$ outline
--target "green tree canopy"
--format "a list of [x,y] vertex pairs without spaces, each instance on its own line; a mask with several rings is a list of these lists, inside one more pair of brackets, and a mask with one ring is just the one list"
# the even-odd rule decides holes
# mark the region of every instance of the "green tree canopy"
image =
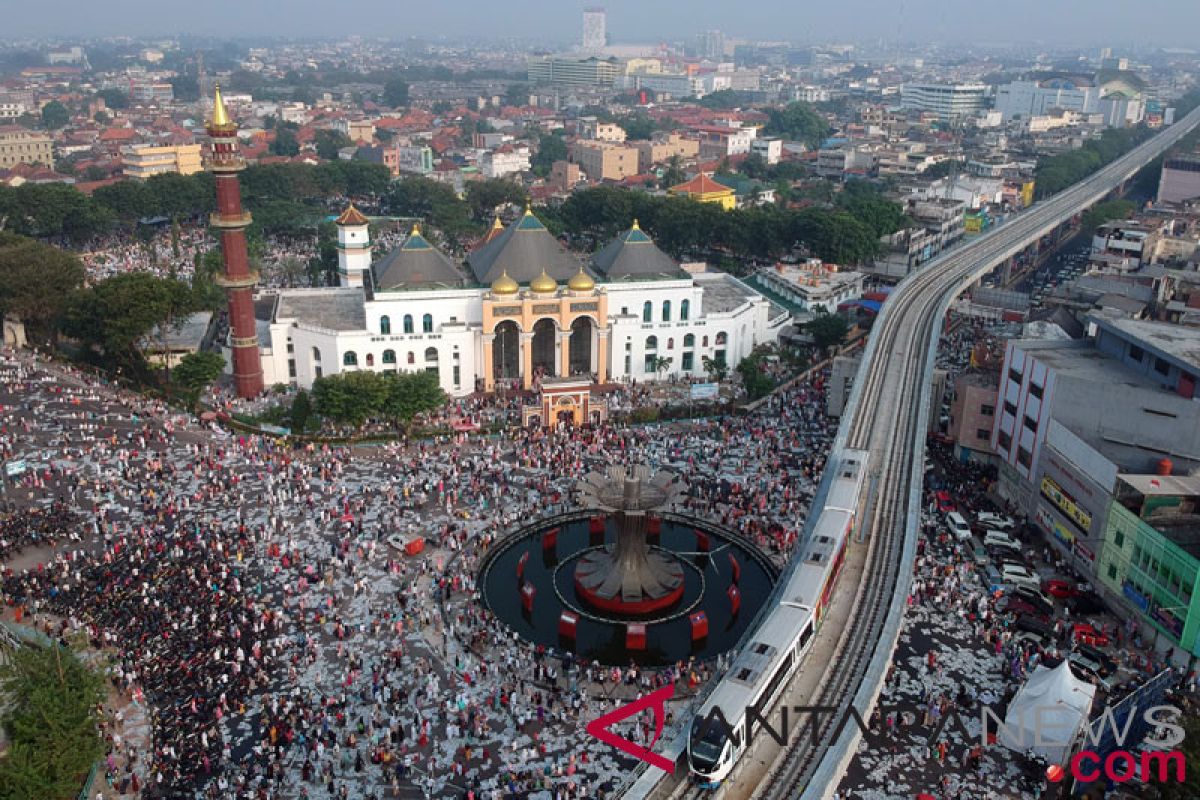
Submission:
[[86,270],[75,256],[57,248],[27,238],[0,232],[0,314],[17,316],[25,324],[27,337],[34,342],[53,341],[56,326],[66,307],[66,301],[70,294],[83,284]]
[[532,171],[543,178],[550,173],[553,163],[557,161],[565,161],[568,157],[568,148],[563,138],[557,134],[541,133],[539,137],[537,152],[531,160]]
[[57,100],[53,100],[46,104],[42,109],[41,115],[43,125],[50,130],[56,130],[65,126],[70,120],[70,112],[64,104]]
[[146,339],[158,325],[170,325],[193,307],[194,299],[189,286],[177,280],[160,278],[145,272],[133,272],[110,277],[89,288],[78,291],[71,297],[63,323],[64,333],[102,351],[108,359],[119,365],[139,370],[145,369],[144,348],[151,343]]
[[298,154],[300,150],[299,143],[295,133],[289,128],[280,126],[276,128],[275,135],[275,139],[271,144],[271,151],[274,155],[281,156],[294,156]]
[[96,95],[105,101],[106,108],[119,110],[128,108],[129,104],[129,97],[126,92],[118,88],[101,89]]
[[385,105],[394,108],[403,107],[409,105],[409,84],[403,80],[397,78],[385,82],[383,93],[383,101]]
[[320,415],[334,422],[359,427],[368,419],[388,419],[401,424],[408,424],[419,415],[439,408],[446,400],[435,373],[423,371],[412,373],[391,373],[383,374],[367,371],[354,371],[323,377],[314,381],[312,392],[313,406]]
[[514,181],[505,179],[493,179],[489,180],[473,182],[468,185],[466,193],[466,202],[474,219],[481,222],[489,222],[494,215],[496,208],[502,204],[511,203],[522,206],[528,202],[528,193],[522,185]]
[[70,651],[55,644],[48,647],[22,647],[10,653],[7,663],[0,667],[0,691],[11,703],[1,721],[11,740],[11,749],[0,761],[0,798],[7,800],[71,800],[77,796],[89,770],[104,753],[104,741],[99,732],[97,710],[104,701],[105,691],[102,678],[90,670]]
[[342,148],[351,147],[354,143],[347,134],[331,129],[321,129],[315,132],[314,141],[318,154],[322,159],[331,160],[337,159]]
[[854,180],[848,182],[837,198],[837,206],[851,214],[857,220],[869,228],[876,237],[894,233],[905,226],[906,218],[901,205],[884,197],[877,186],[866,181]]
[[844,342],[849,329],[848,322],[839,314],[821,313],[805,325],[807,332],[812,336],[817,347],[826,352],[832,347],[839,346]]
[[769,119],[764,132],[769,135],[780,136],[790,140],[803,142],[811,149],[817,148],[830,132],[830,127],[827,121],[808,104],[800,102],[793,102],[782,108],[772,108],[767,111]]
[[223,356],[215,352],[199,351],[185,356],[172,371],[171,381],[178,386],[193,400],[198,397],[205,388],[219,377],[225,368],[225,360]]

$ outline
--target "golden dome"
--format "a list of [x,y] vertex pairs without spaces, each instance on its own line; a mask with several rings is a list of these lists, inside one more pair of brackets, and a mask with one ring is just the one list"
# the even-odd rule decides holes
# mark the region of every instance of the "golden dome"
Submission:
[[222,97],[219,84],[215,85],[213,112],[211,122],[212,127],[217,128],[223,128],[231,126],[233,123],[229,116]]
[[504,272],[501,276],[494,281],[491,286],[491,292],[495,295],[514,295],[518,293],[520,288],[517,282]]
[[541,274],[530,282],[529,287],[533,292],[541,294],[554,292],[558,287],[557,282],[552,278],[543,270]]
[[580,271],[569,280],[568,285],[569,290],[577,292],[581,292],[592,291],[595,287],[595,282],[581,267]]

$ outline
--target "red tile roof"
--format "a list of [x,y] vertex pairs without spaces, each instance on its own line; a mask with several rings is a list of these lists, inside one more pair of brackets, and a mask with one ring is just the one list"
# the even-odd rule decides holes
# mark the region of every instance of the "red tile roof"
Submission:
[[682,184],[670,187],[670,191],[674,193],[699,194],[705,194],[723,192],[732,192],[732,189],[717,182],[702,172],[694,178]]

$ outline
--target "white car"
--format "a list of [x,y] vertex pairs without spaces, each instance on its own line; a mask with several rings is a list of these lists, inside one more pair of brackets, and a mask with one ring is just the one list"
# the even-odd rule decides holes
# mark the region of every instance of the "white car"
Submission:
[[1018,543],[1006,533],[1002,531],[988,529],[985,533],[983,540],[985,547],[991,545],[998,545],[1013,548],[1019,548]]
[[946,524],[950,532],[960,540],[970,539],[971,531],[970,527],[963,516],[956,511],[952,511],[946,514]]
[[1015,528],[1015,522],[1011,519],[1005,516],[991,512],[981,512],[976,515],[976,520],[979,526],[985,529],[1005,532],[1009,532]]
[[1040,582],[1037,576],[1024,567],[1009,563],[1011,564],[1004,564],[1001,573],[1002,579],[1007,583],[1036,590],[1040,590]]

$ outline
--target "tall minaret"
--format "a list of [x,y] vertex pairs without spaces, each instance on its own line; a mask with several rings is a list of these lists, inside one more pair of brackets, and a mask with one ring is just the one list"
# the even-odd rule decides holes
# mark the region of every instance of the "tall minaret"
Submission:
[[251,223],[251,215],[242,209],[238,175],[246,166],[239,153],[236,123],[230,118],[224,105],[218,84],[215,90],[212,117],[206,128],[211,142],[210,169],[215,175],[217,212],[211,216],[211,226],[220,232],[225,272],[216,282],[227,290],[236,393],[242,398],[254,398],[263,392],[264,382],[254,314],[253,291],[259,276],[250,270],[244,229]]
[[371,267],[371,245],[369,237],[369,220],[351,203],[335,221],[337,228],[337,242],[339,265],[339,281],[341,286],[363,286],[364,277]]

